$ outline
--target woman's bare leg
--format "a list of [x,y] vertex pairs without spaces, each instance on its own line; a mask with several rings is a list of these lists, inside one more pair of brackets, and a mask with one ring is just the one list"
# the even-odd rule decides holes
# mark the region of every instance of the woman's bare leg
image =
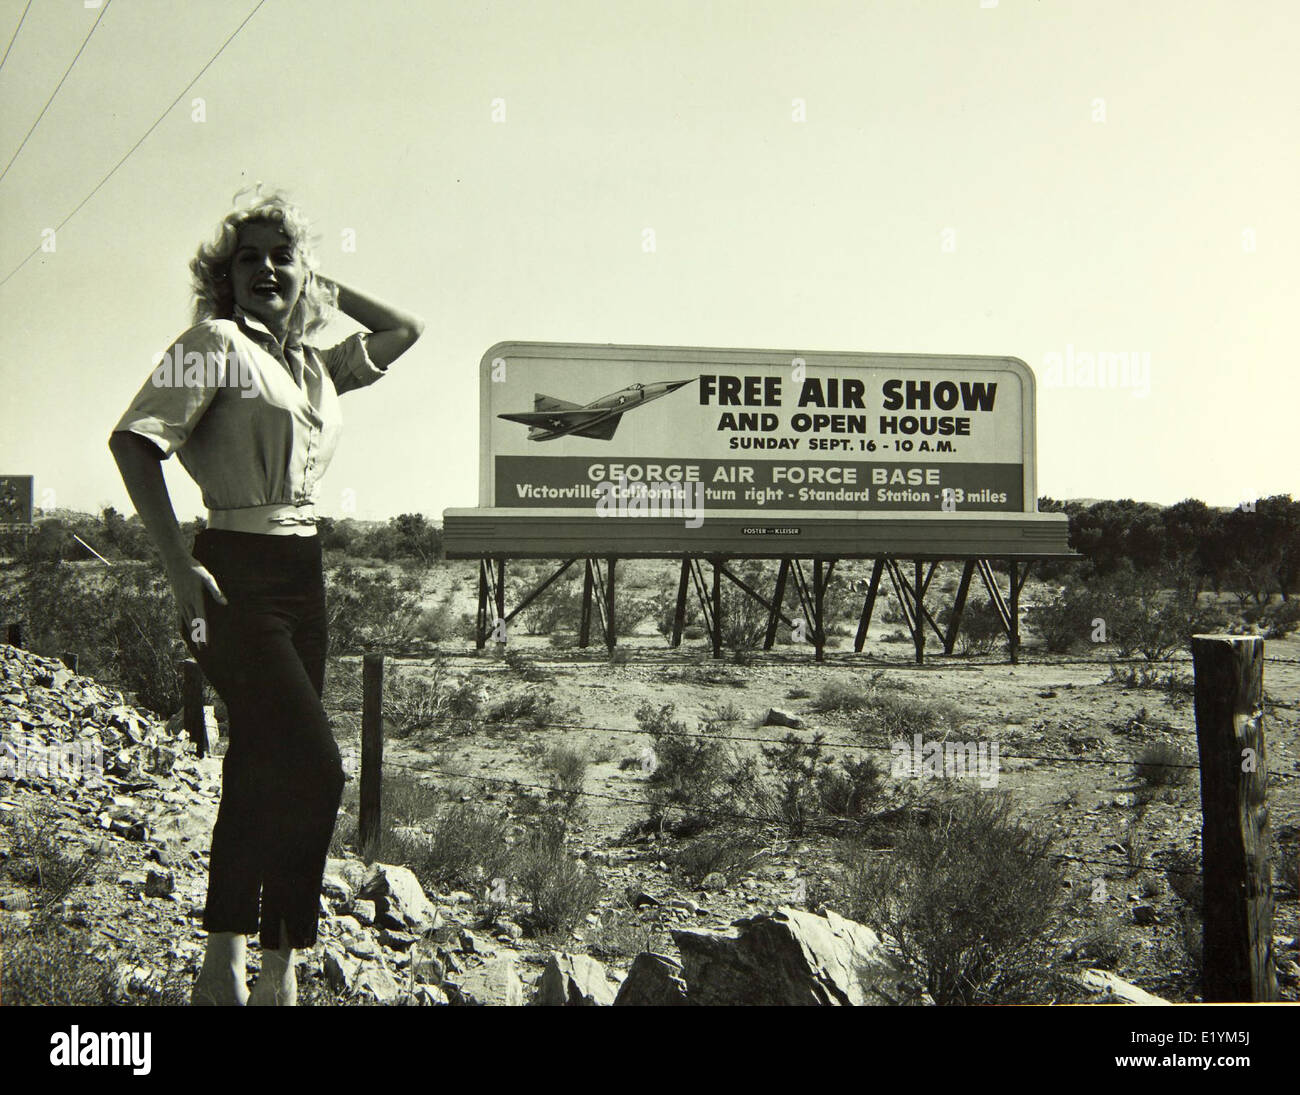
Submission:
[[191,1005],[244,1005],[248,1002],[249,992],[245,982],[246,940],[244,934],[229,932],[209,932],[204,959],[192,992]]
[[296,1006],[297,988],[293,948],[283,945],[287,939],[286,924],[281,920],[280,929],[281,948],[274,950],[263,950],[262,964],[259,976],[248,999],[249,1006]]

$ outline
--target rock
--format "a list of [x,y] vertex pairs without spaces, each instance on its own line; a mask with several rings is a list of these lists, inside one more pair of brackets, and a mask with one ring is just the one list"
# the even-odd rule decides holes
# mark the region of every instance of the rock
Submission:
[[787,727],[794,729],[803,729],[806,725],[805,720],[774,708],[768,710],[763,725]]
[[692,916],[698,913],[699,907],[694,901],[686,898],[673,898],[668,903],[668,907],[682,911]]
[[459,934],[459,949],[466,954],[474,954],[485,957],[489,957],[495,954],[495,949],[487,946],[468,929],[463,929]]
[[515,922],[507,919],[498,919],[493,926],[495,931],[501,936],[503,936],[511,941],[518,941],[522,939],[524,934],[523,928]]
[[322,963],[323,972],[329,984],[337,993],[347,993],[351,991],[361,967],[360,962],[344,952],[331,948],[325,952]]
[[1136,924],[1141,925],[1148,925],[1156,923],[1157,919],[1157,915],[1155,907],[1149,904],[1136,906],[1133,910],[1133,918]]
[[362,969],[356,979],[353,990],[353,995],[370,997],[382,1003],[391,1002],[400,995],[400,988],[390,973],[380,966],[370,965]]
[[727,886],[727,878],[720,872],[715,871],[708,874],[701,880],[701,889],[707,891],[716,891],[725,889]]
[[1107,971],[1096,969],[1088,969],[1071,977],[1073,981],[1095,996],[1091,1003],[1108,1004],[1157,1005],[1170,1005],[1168,1001],[1151,994]]
[[687,1004],[686,984],[683,978],[681,964],[670,957],[649,952],[643,952],[636,957],[614,1000],[615,1006],[681,1006]]
[[379,941],[383,946],[393,950],[406,951],[419,939],[417,935],[385,928],[379,932]]
[[352,900],[354,889],[340,874],[327,873],[322,877],[321,890],[323,895],[336,905],[345,905]]
[[352,915],[360,924],[369,925],[375,923],[376,911],[376,902],[368,900],[354,900],[350,906]]
[[476,1006],[523,1006],[523,987],[512,956],[505,956],[490,961],[479,967],[456,975],[455,983],[445,980],[443,986],[453,1004]]
[[425,931],[433,925],[437,910],[428,899],[412,871],[405,867],[375,863],[370,874],[357,893],[358,899],[374,900],[377,922],[384,926],[400,930]]
[[606,972],[600,962],[588,956],[557,952],[552,954],[541,976],[532,1003],[539,1006],[608,1006],[614,1004],[615,994],[609,984]]
[[175,879],[172,871],[159,871],[150,869],[147,875],[144,886],[145,895],[151,897],[164,897],[172,893],[175,888]]
[[860,1005],[895,1003],[899,997],[898,984],[905,977],[874,931],[828,910],[821,915],[784,906],[773,913],[735,921],[736,934],[702,930],[674,929],[671,934],[681,953],[689,1003],[695,1005]]
[[428,985],[417,985],[413,991],[400,1001],[401,1003],[416,1006],[446,1006],[449,1002],[447,995],[440,987]]
[[644,907],[655,907],[660,905],[660,901],[652,896],[633,887],[627,891],[627,898],[632,908],[637,909]]

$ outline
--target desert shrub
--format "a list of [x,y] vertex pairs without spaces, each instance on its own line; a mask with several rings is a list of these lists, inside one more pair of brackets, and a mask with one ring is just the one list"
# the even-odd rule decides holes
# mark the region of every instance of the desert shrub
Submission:
[[554,675],[537,665],[535,661],[523,651],[514,647],[507,647],[504,656],[504,660],[508,668],[523,680],[534,683],[539,683],[555,679]]
[[328,622],[332,650],[337,653],[354,654],[373,651],[403,653],[411,649],[419,632],[421,615],[416,594],[396,581],[386,569],[368,575],[348,563],[327,573]]
[[100,858],[95,851],[85,850],[73,855],[67,853],[67,840],[58,831],[60,816],[47,804],[41,803],[14,820],[9,828],[9,847],[6,855],[0,862],[0,879],[20,885],[29,891],[35,911],[38,931],[51,911],[78,887],[94,881]]
[[562,811],[566,817],[572,817],[577,811],[589,764],[589,759],[585,751],[568,746],[560,745],[547,752],[542,761],[541,768],[551,780],[554,792],[561,804]]
[[1088,583],[1072,580],[1051,594],[1041,603],[1026,607],[1024,615],[1026,624],[1036,632],[1049,652],[1061,654],[1070,652],[1075,646],[1088,639],[1095,629],[1094,619],[1104,618],[1101,608]]
[[450,716],[450,690],[446,683],[446,671],[442,661],[436,661],[432,668],[432,676],[428,677],[406,670],[387,674],[383,689],[383,715],[390,731],[397,737],[405,737],[418,730],[435,727]]
[[470,885],[478,881],[495,879],[507,874],[510,855],[508,818],[473,804],[456,802],[443,806],[423,824],[424,836],[420,855],[412,867],[422,883],[432,888],[448,884]]
[[836,764],[827,764],[818,769],[814,778],[819,802],[823,811],[831,816],[849,819],[859,819],[868,815],[877,801],[882,788],[880,768],[874,758],[867,757],[859,760],[842,759]]
[[1197,759],[1175,743],[1161,741],[1153,743],[1143,748],[1133,762],[1136,777],[1152,787],[1167,786],[1183,786],[1191,783],[1196,771]]
[[420,610],[413,629],[414,636],[429,642],[434,643],[457,637],[458,621],[453,608],[453,597],[450,592],[435,604]]
[[652,804],[652,818],[663,825],[671,809],[678,809],[685,815],[678,831],[700,830],[716,824],[725,817],[744,813],[763,797],[757,758],[741,754],[717,732],[717,724],[705,724],[696,732],[689,732],[684,723],[674,718],[675,708],[670,704],[657,707],[644,701],[635,714],[641,729],[650,736],[653,758],[646,782],[648,796]]
[[1259,618],[1262,636],[1267,639],[1283,639],[1300,627],[1300,600],[1293,600],[1282,601],[1265,607]]
[[533,690],[509,696],[495,704],[488,710],[487,721],[491,723],[521,724],[534,729],[544,729],[564,722],[571,716],[571,709],[559,701],[552,692],[544,690]]
[[115,966],[102,946],[96,952],[94,939],[90,931],[70,932],[51,929],[34,933],[8,934],[5,940],[4,962],[0,967],[0,995],[7,1006],[109,1006],[124,1003],[122,990]]
[[905,692],[910,691],[905,684],[889,676],[882,670],[876,670],[868,679],[833,680],[822,686],[813,699],[811,707],[817,713],[853,714],[871,706],[879,695],[888,692]]
[[[581,609],[581,586],[566,576],[552,584],[517,615],[527,634],[536,636],[552,634],[564,624],[574,624],[579,620]],[[513,585],[509,603],[518,604],[534,585],[518,582]]]
[[1152,689],[1164,691],[1173,696],[1191,695],[1194,691],[1194,678],[1176,670],[1170,670],[1163,673],[1147,665],[1131,665],[1125,666],[1112,661],[1106,683],[1114,683],[1125,689]]
[[513,878],[532,908],[527,920],[535,929],[543,931],[567,931],[581,921],[597,901],[600,891],[599,884],[567,849],[567,831],[562,819],[545,817],[530,829],[516,846],[513,862]]
[[678,870],[690,885],[697,886],[711,874],[718,873],[723,875],[728,884],[734,884],[764,852],[765,842],[750,828],[724,824],[681,844],[666,855],[669,865]]
[[974,792],[936,801],[924,815],[913,814],[899,831],[889,854],[850,852],[847,888],[850,915],[894,939],[897,949],[938,1004],[960,1004],[1031,999],[1042,987],[1047,961],[1047,935],[1059,898],[1061,876],[1049,853],[1051,839],[1012,819],[1009,798],[1003,793]]
[[[1005,635],[1001,617],[993,603],[986,598],[969,598],[964,606],[957,638],[957,649],[964,655],[990,653]],[[943,628],[947,627],[951,618],[951,607],[945,607],[939,612],[937,621]]]

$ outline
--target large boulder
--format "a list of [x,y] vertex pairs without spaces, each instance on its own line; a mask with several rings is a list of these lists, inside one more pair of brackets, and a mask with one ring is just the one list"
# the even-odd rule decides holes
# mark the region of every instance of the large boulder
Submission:
[[686,986],[682,976],[682,965],[670,957],[649,952],[643,952],[636,957],[614,1001],[615,1006],[681,1006],[687,1003]]
[[442,986],[452,1004],[491,1006],[523,1006],[523,987],[512,955],[488,961],[480,966],[444,979]]
[[615,994],[609,983],[606,972],[601,963],[591,957],[557,952],[552,954],[538,983],[538,987],[532,1001],[535,1006],[586,1006],[613,1005]]
[[1164,1005],[1168,1006],[1170,1002],[1147,992],[1107,971],[1096,969],[1086,969],[1072,978],[1077,984],[1091,995],[1090,1003],[1152,1006]]
[[357,902],[374,901],[375,921],[379,926],[402,930],[410,930],[420,933],[434,926],[438,910],[428,899],[412,871],[404,867],[376,863],[355,896]]
[[681,953],[689,1003],[693,1005],[773,1005],[777,1006],[889,1004],[899,1002],[898,984],[905,976],[873,930],[826,909],[821,915],[783,906],[775,912],[734,922],[735,932],[677,929],[671,933]]

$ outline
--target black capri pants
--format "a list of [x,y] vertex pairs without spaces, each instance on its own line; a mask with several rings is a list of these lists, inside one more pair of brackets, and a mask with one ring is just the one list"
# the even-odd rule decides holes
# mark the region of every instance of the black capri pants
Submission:
[[[319,536],[283,536],[204,529],[196,535],[193,556],[211,572],[229,603],[223,606],[205,591],[207,645],[195,646],[188,626],[183,639],[229,711],[229,745],[223,761],[222,793],[211,844],[208,891],[203,926],[208,932],[258,933],[263,949],[308,948],[316,943],[320,887],[345,779],[340,755],[321,702],[327,647],[324,580]],[[289,938],[280,939],[281,920]]]

